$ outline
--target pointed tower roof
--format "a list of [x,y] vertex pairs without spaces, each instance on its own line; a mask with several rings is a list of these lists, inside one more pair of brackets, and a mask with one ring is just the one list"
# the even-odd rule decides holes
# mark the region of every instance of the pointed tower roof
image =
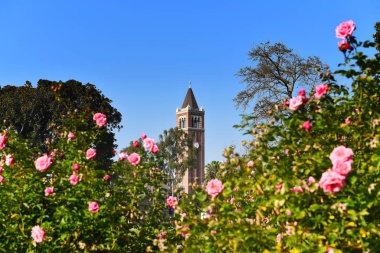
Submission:
[[186,108],[189,104],[189,106],[194,109],[199,109],[193,92],[190,86],[189,88],[186,95],[185,99],[183,103],[182,108]]

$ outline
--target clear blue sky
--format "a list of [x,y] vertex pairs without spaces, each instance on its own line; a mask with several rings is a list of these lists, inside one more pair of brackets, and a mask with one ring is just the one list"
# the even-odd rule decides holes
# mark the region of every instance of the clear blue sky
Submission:
[[113,104],[123,115],[123,128],[117,135],[119,147],[123,147],[144,132],[156,139],[163,130],[175,126],[175,109],[182,105],[190,79],[199,105],[203,105],[206,111],[206,162],[221,160],[223,149],[232,144],[239,146],[244,136],[231,126],[239,122],[241,111],[235,110],[232,99],[244,86],[235,75],[240,68],[249,64],[247,53],[255,44],[269,40],[273,42],[282,41],[303,56],[316,55],[334,68],[342,58],[338,50],[334,29],[341,22],[352,18],[357,24],[356,36],[360,39],[370,39],[375,21],[380,21],[380,0],[308,1],[251,1],[205,0],[183,1],[175,0],[125,1],[68,0],[0,1],[0,84],[24,85],[25,80],[29,80],[35,85],[39,79],[62,80],[74,79],[86,83],[93,83],[108,97],[113,100]]

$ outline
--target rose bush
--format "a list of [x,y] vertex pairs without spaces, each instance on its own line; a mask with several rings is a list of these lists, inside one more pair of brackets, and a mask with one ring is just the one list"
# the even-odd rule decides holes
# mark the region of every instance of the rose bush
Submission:
[[[188,195],[183,194],[175,211],[175,234],[171,233],[155,242],[163,252],[327,252],[378,252],[380,244],[380,214],[378,210],[380,203],[380,63],[379,54],[371,58],[363,53],[362,49],[374,47],[375,43],[368,41],[358,43],[353,33],[356,27],[352,20],[337,26],[336,33],[338,38],[344,38],[346,45],[344,52],[345,61],[334,74],[342,76],[337,80],[329,69],[321,70],[321,82],[308,94],[303,90],[295,97],[278,106],[270,113],[274,120],[268,123],[253,126],[248,121],[241,127],[254,138],[245,145],[250,154],[242,156],[235,152],[233,147],[226,149],[224,155],[226,159],[219,170],[217,177],[220,182],[219,187],[214,187],[215,182],[208,182],[206,186],[194,186],[194,194]],[[352,84],[350,86],[342,85],[348,81]],[[174,238],[181,242],[173,242]]]
[[39,150],[31,147],[26,141],[19,138],[10,128],[0,137],[0,208],[1,230],[0,249],[9,252],[76,252],[80,251],[144,252],[156,237],[159,232],[168,227],[170,218],[165,200],[168,195],[165,183],[168,177],[159,168],[159,162],[153,153],[147,152],[142,148],[135,148],[133,152],[139,157],[139,162],[133,165],[126,160],[115,162],[107,172],[102,165],[93,159],[96,155],[93,141],[107,129],[98,126],[104,122],[104,117],[100,117],[89,125],[87,119],[92,113],[68,113],[55,128],[55,137],[46,141],[47,148],[43,153]]

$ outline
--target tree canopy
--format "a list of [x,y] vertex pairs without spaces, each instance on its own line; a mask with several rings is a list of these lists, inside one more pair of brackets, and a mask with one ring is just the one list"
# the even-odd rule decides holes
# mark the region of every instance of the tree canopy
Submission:
[[55,133],[57,128],[59,128],[63,118],[67,118],[74,112],[86,112],[88,117],[83,120],[92,121],[91,115],[95,113],[100,112],[107,116],[107,130],[100,133],[95,141],[98,154],[98,159],[105,161],[109,164],[113,155],[112,152],[115,146],[113,129],[121,129],[121,114],[111,104],[111,100],[103,95],[93,84],[88,83],[84,85],[80,82],[74,80],[70,80],[66,82],[45,80],[39,80],[36,87],[33,87],[31,83],[27,80],[24,86],[18,86],[6,85],[0,89],[0,116],[3,121],[3,126],[13,128],[19,136],[30,140],[34,146],[44,149],[46,140],[58,138]]
[[322,67],[322,63],[319,57],[313,56],[304,58],[294,52],[283,43],[277,43],[273,44],[266,42],[255,46],[249,53],[249,58],[254,65],[242,68],[237,74],[246,85],[245,89],[239,92],[234,99],[236,106],[246,109],[252,102],[253,106],[253,114],[258,120],[268,118],[267,112],[272,109],[276,104],[281,103],[282,98],[290,99],[293,95],[294,90],[298,87],[304,87],[309,88],[313,86],[319,78],[319,74],[318,69]]

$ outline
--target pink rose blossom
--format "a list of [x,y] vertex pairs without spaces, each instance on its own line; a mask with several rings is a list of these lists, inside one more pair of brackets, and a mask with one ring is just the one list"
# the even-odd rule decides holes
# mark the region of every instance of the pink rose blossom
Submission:
[[186,234],[187,236],[189,229],[190,231],[190,227],[188,226],[184,226],[183,225],[182,230],[181,234],[180,232],[181,236],[186,237]]
[[110,175],[106,175],[102,178],[106,181],[110,180],[111,176],[110,178]]
[[312,128],[312,123],[311,125],[310,121],[305,121],[302,126],[302,128],[306,130],[306,131],[310,131]]
[[68,136],[68,140],[71,140],[75,138],[75,134],[71,132],[69,132],[67,138]]
[[0,174],[2,174],[4,170],[0,165]]
[[311,176],[308,178],[308,185],[309,185],[316,182],[315,178]]
[[177,198],[173,196],[169,196],[166,201],[166,203],[169,207],[174,209],[175,207],[178,203],[178,202]]
[[88,210],[93,213],[97,213],[99,210],[99,204],[96,202],[90,202],[88,206]]
[[303,103],[303,98],[302,96],[298,96],[294,98],[291,98],[289,101],[289,109],[293,111],[296,111]]
[[287,216],[291,216],[292,214],[292,212],[291,211],[287,209],[285,212]]
[[250,160],[247,164],[248,167],[253,167],[254,166],[254,162]]
[[140,154],[134,153],[130,154],[128,157],[128,161],[133,165],[137,165],[139,164],[141,159],[139,155]]
[[356,27],[355,23],[351,20],[348,20],[348,21],[343,22],[337,26],[335,32],[336,30],[336,37],[339,38],[344,39],[352,35],[352,34]]
[[351,123],[351,121],[350,117],[347,117],[345,120],[345,124],[347,124],[347,125]]
[[280,243],[282,241],[283,235],[284,234],[281,233],[277,234],[276,239],[277,243]]
[[217,179],[212,179],[212,180],[208,182],[206,186],[206,191],[209,192],[207,193],[213,197],[217,196],[217,195],[223,191],[224,187],[221,181]]
[[335,160],[334,164],[333,162],[333,166],[332,170],[340,174],[341,175],[345,176],[346,175],[351,171],[353,160],[349,160],[345,161],[341,160]]
[[168,234],[166,233],[168,232],[164,231],[162,232],[158,235],[158,239],[161,240]]
[[78,175],[75,173],[75,170],[70,177],[69,180],[72,185],[76,185],[78,183],[79,179]]
[[6,180],[5,179],[4,177],[0,175],[0,183],[2,183]]
[[53,194],[54,190],[54,187],[46,187],[44,191],[45,195],[45,196],[49,196],[49,195]]
[[15,162],[14,155],[12,154],[8,154],[6,157],[5,165],[6,164],[8,166],[12,166]]
[[39,243],[43,241],[45,238],[45,233],[44,229],[37,225],[32,228],[31,236],[33,239],[35,243]]
[[218,232],[215,230],[211,230],[210,233],[212,234],[216,234]]
[[141,138],[143,141],[146,137],[147,138],[146,134],[144,133],[141,134]]
[[104,126],[107,122],[107,120],[106,115],[105,115],[101,113],[96,113],[95,115],[94,113],[93,120],[97,122],[95,123],[100,127]]
[[330,170],[323,173],[321,178],[319,182],[319,185],[323,188],[324,192],[333,193],[339,192],[344,186],[345,184],[345,177],[334,171],[333,171]]
[[315,93],[314,95],[316,99],[320,99],[323,95],[327,93],[328,85],[326,84],[320,84],[315,87]]
[[329,157],[333,164],[334,164],[336,160],[346,161],[351,159],[351,158],[354,154],[352,150],[353,149],[347,148],[344,146],[340,146],[335,148],[334,149],[330,155]]
[[1,135],[0,133],[0,150],[4,149],[6,140],[7,140],[7,138],[6,131],[4,135]]
[[96,154],[96,149],[92,148],[91,148],[87,150],[86,153],[86,159],[91,159],[95,158]]
[[80,165],[75,163],[76,164],[73,164],[72,168],[74,169],[72,170],[78,171],[80,169]]
[[158,153],[159,151],[159,149],[157,145],[156,144],[153,146],[152,153]]
[[347,40],[343,40],[338,43],[338,47],[340,51],[344,52],[348,50],[352,50],[353,48],[348,42]]
[[305,96],[306,94],[305,89],[301,89],[298,93],[299,96]]
[[139,145],[138,141],[133,141],[133,145],[134,147],[138,147]]
[[292,188],[291,187],[290,191],[301,193],[303,192],[303,190],[301,186],[296,186]]
[[119,155],[119,160],[122,161],[128,158],[128,157],[127,153],[123,152],[120,152]]
[[155,143],[153,139],[149,138],[145,138],[143,141],[144,148],[150,152],[154,151],[153,150],[154,145],[155,147]]
[[53,159],[45,154],[44,156],[38,158],[34,163],[35,163],[35,167],[38,171],[43,172],[47,170],[52,164],[53,163]]

